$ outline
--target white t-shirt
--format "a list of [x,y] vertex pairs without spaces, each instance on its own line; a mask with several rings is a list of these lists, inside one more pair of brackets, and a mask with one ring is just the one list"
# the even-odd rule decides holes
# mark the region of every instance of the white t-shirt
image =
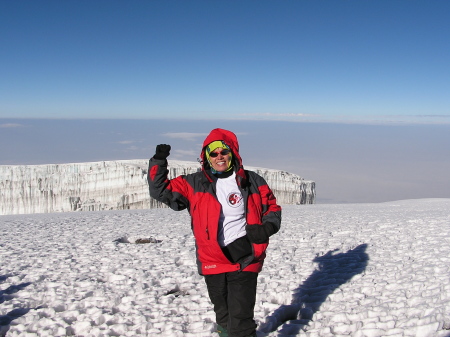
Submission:
[[237,185],[235,172],[230,177],[217,179],[216,190],[217,197],[222,207],[220,216],[218,238],[219,245],[223,247],[226,246],[237,239],[246,235],[245,226],[246,225],[244,200],[240,191]]

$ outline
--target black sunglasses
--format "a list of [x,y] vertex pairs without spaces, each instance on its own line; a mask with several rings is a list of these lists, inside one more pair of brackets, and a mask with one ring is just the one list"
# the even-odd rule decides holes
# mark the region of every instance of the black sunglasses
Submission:
[[[228,149],[224,149],[219,153],[223,156],[228,155],[231,151]],[[214,158],[218,156],[220,154],[216,152],[211,152],[209,155],[209,156]]]

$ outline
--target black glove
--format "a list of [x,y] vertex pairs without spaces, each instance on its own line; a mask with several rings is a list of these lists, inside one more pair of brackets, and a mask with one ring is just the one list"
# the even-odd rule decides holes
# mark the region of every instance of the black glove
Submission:
[[154,156],[153,157],[154,159],[165,160],[170,154],[171,146],[167,144],[160,144],[156,146],[156,152]]
[[268,223],[261,225],[254,224],[254,225],[249,224],[245,227],[247,234],[247,236],[250,242],[259,244],[267,242],[268,238],[272,235],[276,233],[277,231],[272,224]]

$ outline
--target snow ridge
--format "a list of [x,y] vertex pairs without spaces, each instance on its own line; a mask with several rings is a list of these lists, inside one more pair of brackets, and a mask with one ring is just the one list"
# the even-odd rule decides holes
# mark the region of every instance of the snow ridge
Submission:
[[[109,161],[81,163],[34,165],[0,166],[0,215],[17,214],[49,213],[58,212],[161,208],[166,206],[150,198],[148,190],[147,174],[148,160],[135,160]],[[315,200],[315,182],[307,181],[297,175],[282,171],[263,168],[245,167],[264,177],[272,189],[280,204],[312,204]],[[169,177],[173,178],[179,175],[197,172],[201,168],[197,162],[175,161],[169,161]]]

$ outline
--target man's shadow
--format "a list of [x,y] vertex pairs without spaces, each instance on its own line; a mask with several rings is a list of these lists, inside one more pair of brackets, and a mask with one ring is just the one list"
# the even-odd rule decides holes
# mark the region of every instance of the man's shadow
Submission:
[[342,285],[349,281],[352,277],[363,272],[368,264],[369,257],[366,252],[367,244],[362,244],[357,247],[344,253],[332,254],[339,249],[327,252],[324,256],[318,256],[312,261],[318,263],[318,268],[293,292],[291,305],[282,305],[266,318],[266,322],[259,327],[258,331],[265,333],[273,332],[283,325],[282,329],[279,331],[280,335],[295,335],[306,328],[312,320],[314,314],[318,311],[329,295]]
[[[12,310],[5,315],[0,315],[0,336],[5,336],[7,331],[9,330],[9,326],[12,321],[24,315],[30,311],[30,308],[17,308]],[[12,285],[8,287],[8,288],[4,290],[0,290],[0,304],[13,298],[13,294],[17,293],[17,292],[22,290],[31,284],[31,282],[27,282],[16,285]],[[0,276],[0,282],[6,280],[10,275]]]

